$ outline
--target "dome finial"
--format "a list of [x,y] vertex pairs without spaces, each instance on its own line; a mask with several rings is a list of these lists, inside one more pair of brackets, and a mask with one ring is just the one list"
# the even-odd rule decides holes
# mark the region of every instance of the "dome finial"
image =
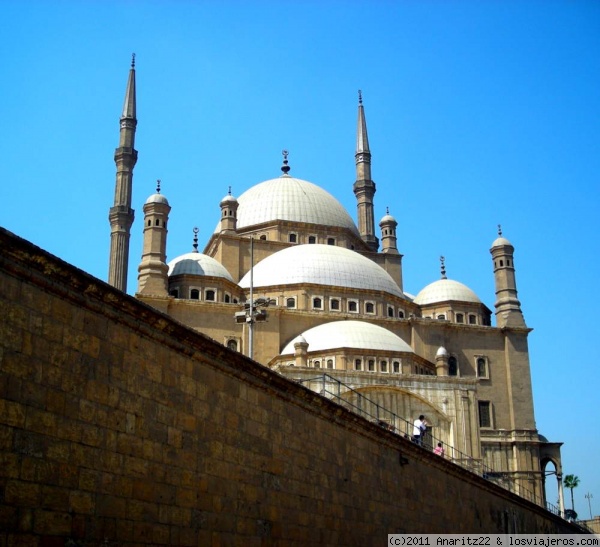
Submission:
[[132,53],[132,55],[131,68],[134,69],[135,67],[135,60],[136,54],[134,53]]
[[445,265],[445,258],[444,256],[440,256],[441,272],[441,279],[447,279]]
[[502,231],[501,224],[498,224],[498,235],[501,236],[502,236]]
[[286,175],[288,174],[291,168],[289,167],[288,162],[288,157],[289,153],[286,149],[282,150],[283,160],[283,164],[281,168],[282,172]]
[[389,208],[390,207],[386,206],[386,215],[389,215]]
[[161,186],[161,179],[157,179],[156,193],[160,194]]
[[362,92],[359,88],[358,93],[359,101],[359,105],[362,105],[363,100],[362,99]]
[[228,195],[231,196],[232,194],[232,189],[231,191],[232,187],[230,186],[228,186]]
[[193,230],[194,235],[193,242],[193,247],[194,251],[192,251],[198,253],[198,237],[199,229],[196,227],[194,227]]

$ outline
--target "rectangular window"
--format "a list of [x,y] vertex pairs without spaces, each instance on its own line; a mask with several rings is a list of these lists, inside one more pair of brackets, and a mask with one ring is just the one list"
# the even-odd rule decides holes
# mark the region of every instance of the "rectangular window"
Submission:
[[488,428],[492,427],[491,413],[490,402],[488,401],[479,401],[478,405],[479,409],[479,424],[481,428]]
[[368,362],[368,371],[370,371],[374,372],[375,370],[375,360],[371,359]]
[[362,360],[360,359],[355,359],[355,370],[362,370]]

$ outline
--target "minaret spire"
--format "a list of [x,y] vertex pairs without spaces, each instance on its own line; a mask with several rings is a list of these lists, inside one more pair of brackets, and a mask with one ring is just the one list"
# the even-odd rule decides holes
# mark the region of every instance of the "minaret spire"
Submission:
[[110,250],[108,283],[126,293],[127,284],[130,232],[134,219],[134,211],[131,207],[133,169],[137,160],[137,152],[134,147],[135,143],[135,134],[137,122],[136,113],[135,57],[133,53],[126,90],[122,114],[120,120],[120,133],[119,146],[115,151],[114,159],[117,168],[115,189],[114,204],[109,211],[109,220],[111,228],[111,243]]
[[369,147],[367,129],[362,98],[362,93],[359,89],[358,121],[357,126],[357,140],[355,157],[356,167],[356,182],[354,183],[353,190],[357,199],[358,217],[358,226],[361,237],[372,251],[378,251],[379,243],[375,233],[373,197],[376,190],[375,182],[371,179],[371,155]]

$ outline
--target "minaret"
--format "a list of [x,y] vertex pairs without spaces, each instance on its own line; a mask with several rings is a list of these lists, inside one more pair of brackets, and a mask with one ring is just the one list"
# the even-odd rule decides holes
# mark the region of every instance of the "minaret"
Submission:
[[517,295],[514,262],[513,258],[514,248],[510,242],[502,236],[501,226],[499,224],[498,229],[498,238],[494,241],[490,250],[492,256],[494,267],[495,286],[496,300],[495,304],[496,312],[496,322],[498,327],[526,327],[525,322]]
[[386,215],[381,220],[379,224],[381,231],[382,253],[394,254],[398,254],[397,245],[396,228],[398,224],[394,217],[389,214],[389,208],[386,208]]
[[130,232],[134,219],[134,211],[131,207],[133,169],[137,160],[137,152],[134,148],[136,124],[135,54],[133,54],[125,96],[123,110],[120,120],[120,135],[119,146],[115,151],[114,159],[117,167],[114,203],[109,212],[109,220],[111,227],[111,245],[110,250],[108,283],[121,291],[126,292],[127,284]]
[[166,263],[166,252],[168,216],[171,208],[166,197],[160,193],[160,180],[158,180],[156,192],[147,199],[143,207],[144,215],[144,229],[142,258],[138,268],[138,294],[168,297],[168,267]]
[[357,133],[357,141],[355,158],[356,166],[356,174],[357,178],[353,188],[354,193],[357,199],[358,217],[358,224],[359,232],[361,237],[372,251],[377,251],[379,243],[375,235],[374,222],[374,214],[373,199],[376,189],[375,183],[371,178],[371,155],[369,147],[366,123],[361,91],[359,89],[359,99]]

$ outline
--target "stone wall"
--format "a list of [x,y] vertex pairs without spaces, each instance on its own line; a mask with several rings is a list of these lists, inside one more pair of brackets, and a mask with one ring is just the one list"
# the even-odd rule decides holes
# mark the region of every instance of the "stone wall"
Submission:
[[351,413],[316,394],[251,361],[5,231],[0,230],[0,546],[9,545],[383,545],[389,532],[575,532],[568,523],[476,476]]

